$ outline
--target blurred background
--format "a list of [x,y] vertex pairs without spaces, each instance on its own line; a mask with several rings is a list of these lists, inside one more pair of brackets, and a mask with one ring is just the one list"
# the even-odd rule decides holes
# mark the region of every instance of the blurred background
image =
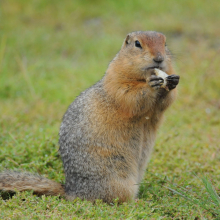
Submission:
[[80,92],[92,85],[102,77],[108,65],[120,48],[124,39],[129,32],[139,30],[152,30],[163,32],[167,37],[167,44],[173,54],[177,74],[181,76],[178,99],[166,113],[166,119],[159,132],[152,160],[149,165],[149,170],[153,173],[157,172],[172,175],[180,176],[185,172],[207,173],[215,181],[219,180],[219,169],[220,156],[219,152],[220,114],[220,27],[220,1],[190,0],[143,1],[145,0],[127,1],[76,0],[72,1],[46,0],[0,0],[0,136],[0,168],[18,167],[44,173],[52,177],[63,180],[62,165],[57,155],[59,126],[63,115],[68,106]]

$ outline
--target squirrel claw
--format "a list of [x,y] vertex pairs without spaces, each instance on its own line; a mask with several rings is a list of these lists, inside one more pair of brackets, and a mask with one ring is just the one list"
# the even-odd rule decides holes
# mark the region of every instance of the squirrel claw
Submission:
[[153,75],[149,78],[149,82],[148,82],[151,87],[157,90],[157,89],[161,88],[162,84],[163,86],[164,80],[164,79],[160,77]]
[[166,86],[167,86],[169,90],[171,90],[175,88],[176,88],[177,84],[178,85],[180,77],[177,75],[169,75],[166,79],[167,82]]

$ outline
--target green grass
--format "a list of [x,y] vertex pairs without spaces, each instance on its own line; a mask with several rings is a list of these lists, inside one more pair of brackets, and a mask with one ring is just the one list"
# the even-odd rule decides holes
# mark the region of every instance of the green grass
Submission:
[[0,170],[7,169],[22,169],[27,171],[36,172],[60,182],[64,182],[64,174],[61,161],[58,153],[58,136],[59,126],[63,115],[68,106],[80,92],[92,85],[102,77],[110,61],[118,51],[127,33],[136,30],[156,30],[166,34],[169,48],[174,53],[177,73],[181,76],[178,99],[166,113],[166,118],[158,134],[154,151],[142,184],[138,200],[120,205],[107,205],[98,200],[95,204],[85,201],[77,200],[73,202],[69,202],[57,197],[36,197],[30,192],[18,193],[9,200],[0,199],[0,219],[142,219],[220,219],[220,171],[219,167],[220,163],[219,145],[220,141],[220,41],[219,16],[220,1],[187,0],[147,1],[140,0],[132,1],[103,1],[99,0],[91,1],[80,1],[6,0],[1,0],[0,5],[0,162]]

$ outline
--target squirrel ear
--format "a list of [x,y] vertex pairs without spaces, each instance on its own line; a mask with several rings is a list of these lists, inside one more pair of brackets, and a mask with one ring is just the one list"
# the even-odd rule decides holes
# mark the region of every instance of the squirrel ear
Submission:
[[123,43],[121,48],[125,48],[127,45],[131,43],[131,34],[128,34]]
[[128,34],[125,40],[125,43],[126,45],[130,43],[130,36],[131,38],[130,34]]

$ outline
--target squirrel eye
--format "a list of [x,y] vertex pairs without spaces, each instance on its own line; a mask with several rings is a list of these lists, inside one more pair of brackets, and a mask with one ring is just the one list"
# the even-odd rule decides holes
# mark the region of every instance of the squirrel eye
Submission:
[[141,48],[142,48],[140,43],[137,39],[135,42],[135,46]]

